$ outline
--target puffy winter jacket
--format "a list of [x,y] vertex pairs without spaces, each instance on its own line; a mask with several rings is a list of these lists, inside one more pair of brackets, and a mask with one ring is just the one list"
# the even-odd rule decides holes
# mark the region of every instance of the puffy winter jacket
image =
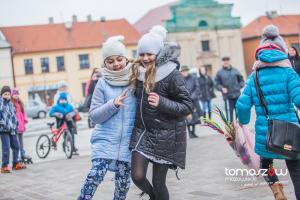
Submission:
[[[298,123],[295,111],[294,106],[300,107],[300,78],[291,67],[277,66],[279,67],[267,67],[259,70],[259,83],[265,98],[269,113],[269,117],[272,119],[277,119],[291,122]],[[255,87],[254,78],[254,73],[252,73],[248,80],[245,88],[242,94],[238,99],[236,108],[239,122],[243,124],[248,124],[250,120],[251,108],[254,104],[257,117],[256,118],[255,129],[256,133],[255,138],[255,149],[256,153],[265,158],[282,159],[285,157],[270,152],[266,150],[266,136],[268,127],[268,123],[262,107],[260,104]],[[258,57],[258,59],[264,62],[270,63],[282,60],[288,57],[282,52],[274,50],[264,50]]]
[[17,129],[18,123],[16,116],[16,112],[14,106],[10,100],[2,99],[4,98],[0,97],[0,133],[2,132],[13,133],[13,134],[15,133]]
[[134,124],[136,109],[136,99],[132,92],[128,90],[128,97],[124,101],[124,106],[117,108],[113,102],[115,98],[122,94],[122,92],[128,88],[128,86],[113,86],[109,84],[101,77],[98,82],[94,91],[90,110],[89,114],[92,121],[97,124],[94,129],[90,140],[92,147],[92,159],[101,158],[131,162],[131,153],[129,149],[129,144],[132,131]]
[[150,106],[148,102],[148,95],[143,88],[143,81],[138,81],[136,86],[137,106],[136,120],[131,139],[130,149],[134,149],[155,157],[168,161],[181,168],[185,168],[186,148],[186,127],[185,116],[192,112],[193,104],[188,91],[185,85],[184,79],[178,70],[174,69],[168,76],[156,83],[156,86],[154,90],[160,97],[160,99],[158,107]]

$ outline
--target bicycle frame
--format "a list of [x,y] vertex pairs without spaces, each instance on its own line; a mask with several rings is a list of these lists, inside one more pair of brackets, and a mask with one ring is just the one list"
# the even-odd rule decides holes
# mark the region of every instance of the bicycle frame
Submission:
[[53,135],[53,140],[56,145],[58,141],[61,136],[62,135],[64,134],[67,128],[66,123],[65,121],[59,129],[55,129],[51,127],[50,130]]

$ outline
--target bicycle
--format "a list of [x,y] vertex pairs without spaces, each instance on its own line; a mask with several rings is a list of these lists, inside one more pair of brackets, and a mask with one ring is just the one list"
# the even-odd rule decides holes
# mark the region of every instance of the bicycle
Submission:
[[74,148],[72,136],[70,132],[68,131],[67,126],[65,121],[59,129],[57,129],[53,128],[53,127],[55,123],[54,122],[52,123],[47,123],[50,129],[52,136],[50,140],[50,137],[46,134],[44,134],[40,135],[37,141],[36,146],[36,152],[39,158],[43,159],[47,157],[52,147],[55,150],[57,150],[57,144],[62,134],[64,139],[63,144],[63,150],[65,153],[68,159],[71,159],[74,151]]

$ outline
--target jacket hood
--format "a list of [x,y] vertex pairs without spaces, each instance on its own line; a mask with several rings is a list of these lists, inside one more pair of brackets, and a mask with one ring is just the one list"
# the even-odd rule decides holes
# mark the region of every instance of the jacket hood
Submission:
[[275,49],[271,50],[264,50],[260,51],[257,55],[257,60],[259,60],[266,63],[271,63],[280,61],[289,58],[286,56],[288,55],[283,52],[279,50],[274,50]]
[[67,100],[67,94],[65,92],[61,92],[63,93],[60,93],[57,103],[58,105],[59,103],[59,101],[63,99]]
[[178,57],[180,56],[181,48],[177,43],[173,42],[166,42],[164,45],[163,49],[161,50],[157,56],[156,61],[156,66],[159,67],[160,67],[165,64],[171,61],[172,62],[176,63],[178,65],[177,68],[178,70],[179,68]]

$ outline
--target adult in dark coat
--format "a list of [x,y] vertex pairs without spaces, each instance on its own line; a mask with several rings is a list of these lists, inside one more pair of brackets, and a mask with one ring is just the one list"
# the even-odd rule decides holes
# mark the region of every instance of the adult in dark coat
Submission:
[[300,57],[298,52],[296,48],[294,47],[290,47],[289,49],[288,56],[290,61],[292,65],[292,66],[299,76],[300,74]]
[[189,73],[190,68],[187,66],[185,65],[181,67],[180,71],[185,80],[187,89],[188,89],[191,99],[192,99],[194,108],[193,111],[192,115],[191,115],[187,118],[187,122],[189,135],[190,138],[194,138],[198,137],[195,132],[195,125],[199,123],[200,123],[199,117],[200,117],[202,113],[199,103],[199,96],[200,92],[199,83],[197,79],[196,75],[192,74]]
[[211,118],[211,111],[212,109],[211,100],[216,97],[215,93],[214,92],[214,83],[211,77],[208,75],[205,67],[200,67],[199,71],[199,75],[200,75],[198,79],[200,90],[200,98],[202,107],[202,111],[204,116],[205,117],[209,116],[207,117]]
[[[225,109],[227,120],[228,118],[228,113],[230,116],[229,120],[233,121],[234,117],[233,116],[234,110],[236,110],[236,103],[238,98],[241,94],[240,90],[244,87],[245,83],[244,79],[240,72],[230,64],[230,57],[224,57],[222,58],[223,64],[222,69],[219,70],[216,75],[215,80],[215,85],[216,89],[222,92],[223,97],[225,105]],[[229,109],[229,114],[228,112]]]

